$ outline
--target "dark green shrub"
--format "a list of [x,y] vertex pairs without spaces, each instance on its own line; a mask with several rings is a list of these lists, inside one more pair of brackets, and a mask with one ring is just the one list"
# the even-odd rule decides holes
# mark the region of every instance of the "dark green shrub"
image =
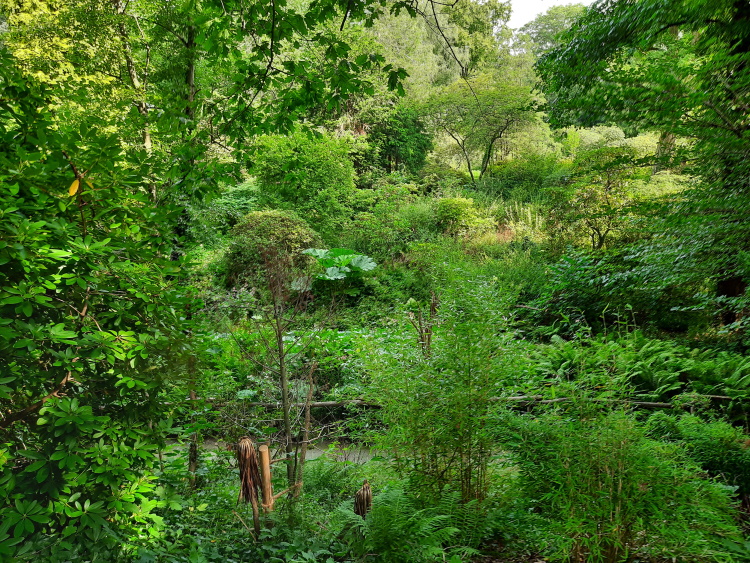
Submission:
[[534,327],[553,325],[557,333],[572,335],[583,327],[600,330],[620,324],[625,317],[639,326],[651,324],[662,330],[673,332],[685,331],[692,325],[705,323],[705,316],[701,311],[673,310],[678,305],[687,306],[697,302],[690,287],[658,287],[646,276],[641,263],[630,255],[627,250],[600,252],[575,251],[569,248],[565,256],[550,267],[546,285],[539,299],[530,304],[536,308],[522,311]]
[[368,132],[368,142],[377,149],[377,162],[382,169],[391,172],[402,169],[411,173],[416,173],[423,166],[426,159],[427,152],[432,149],[432,137],[427,133],[424,125],[415,111],[404,107],[380,108],[371,111],[364,115],[363,119],[370,122],[371,126]]
[[293,268],[301,270],[314,263],[314,259],[301,253],[308,248],[321,246],[322,242],[319,235],[303,220],[289,212],[274,210],[253,212],[247,215],[232,231],[232,241],[225,257],[227,274],[226,282],[229,287],[244,285],[262,284],[268,262],[283,257],[290,257]]
[[196,241],[207,246],[215,246],[217,238],[221,238],[249,212],[255,207],[258,197],[257,187],[251,182],[246,182],[236,186],[229,187],[213,198],[201,205],[189,207],[190,219],[190,236]]
[[669,558],[686,561],[711,561],[723,552],[722,541],[726,538],[739,538],[738,530],[733,520],[733,507],[726,488],[702,478],[696,468],[685,460],[679,447],[649,440],[631,416],[616,412],[610,414],[578,417],[567,414],[551,414],[533,419],[525,416],[509,415],[504,421],[508,434],[508,444],[520,469],[523,493],[535,502],[537,511],[549,519],[564,539],[560,552],[554,555],[556,560],[593,561],[608,563]]
[[688,455],[706,471],[711,475],[737,488],[737,492],[746,503],[750,497],[750,449],[748,449],[748,435],[740,429],[735,427],[724,421],[706,421],[696,416],[690,415],[675,416],[659,412],[649,416],[646,427],[649,435],[662,440],[684,442]]

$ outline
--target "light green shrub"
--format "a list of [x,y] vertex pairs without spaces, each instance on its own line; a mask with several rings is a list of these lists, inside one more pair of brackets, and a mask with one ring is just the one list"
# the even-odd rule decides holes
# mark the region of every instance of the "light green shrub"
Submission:
[[503,161],[491,167],[489,173],[478,182],[477,189],[483,192],[488,193],[508,199],[523,202],[528,202],[539,198],[545,188],[565,183],[570,173],[570,162],[558,159],[554,154],[529,155],[519,158]]
[[726,488],[703,478],[697,468],[687,461],[679,447],[650,440],[631,416],[617,412],[595,416],[585,410],[549,415],[533,418],[509,414],[502,422],[503,431],[507,433],[507,446],[514,452],[514,462],[520,466],[522,488],[526,496],[534,502],[537,511],[548,518],[564,540],[554,560],[612,563],[649,560],[713,561],[724,553],[723,540],[739,538],[731,499]]
[[523,204],[513,201],[503,208],[504,223],[512,233],[513,240],[518,241],[527,241],[539,244],[545,243],[549,239],[549,235],[546,229],[546,218],[540,206],[531,203]]
[[469,237],[492,230],[495,226],[493,218],[481,216],[475,204],[473,199],[461,197],[444,197],[437,201],[435,212],[438,224],[449,235]]
[[421,182],[423,193],[433,193],[438,194],[455,189],[461,186],[467,185],[471,182],[468,174],[460,170],[445,164],[433,161],[424,166],[421,171]]
[[294,211],[304,217],[314,229],[330,240],[338,235],[341,229],[351,218],[356,193],[354,168],[349,155],[349,146],[346,140],[324,135],[315,137],[302,133],[295,133],[289,136],[264,136],[257,143],[251,171],[256,176],[259,189],[259,205]]
[[[440,302],[420,303],[412,299],[406,316],[412,321],[400,331],[393,329],[382,340],[369,342],[365,363],[371,379],[370,392],[383,407],[377,412],[388,431],[377,437],[384,450],[392,453],[397,469],[409,483],[410,490],[419,492],[420,498],[434,500],[451,490],[460,492],[463,502],[486,498],[492,477],[490,462],[494,452],[494,436],[486,423],[494,407],[493,397],[515,376],[512,367],[516,346],[500,332],[502,326],[501,297],[493,280],[475,278],[467,286],[464,272],[455,272],[465,287],[455,287],[454,281],[445,279]],[[504,354],[495,354],[502,347]]]

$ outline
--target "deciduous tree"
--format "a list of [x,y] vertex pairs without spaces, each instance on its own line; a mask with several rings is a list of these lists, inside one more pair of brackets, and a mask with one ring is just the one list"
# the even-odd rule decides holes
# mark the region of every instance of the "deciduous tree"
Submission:
[[[603,122],[630,122],[644,129],[663,131],[692,140],[682,154],[670,154],[672,164],[685,164],[685,170],[703,178],[702,186],[691,193],[661,239],[661,245],[650,245],[648,254],[669,267],[658,277],[665,281],[708,278],[716,281],[718,306],[736,310],[746,306],[744,295],[748,275],[742,257],[747,248],[750,202],[750,123],[747,118],[750,96],[750,9],[746,2],[690,0],[646,0],[634,3],[621,0],[602,0],[593,5],[563,38],[563,44],[543,57],[538,67],[549,99],[551,120],[558,125],[591,125]],[[686,271],[680,265],[701,265]],[[737,318],[731,313],[724,321]]]
[[472,180],[476,181],[475,167],[479,166],[479,179],[485,174],[494,156],[498,141],[507,136],[515,129],[534,118],[531,87],[523,78],[510,73],[492,73],[488,72],[467,80],[461,79],[446,87],[440,89],[421,107],[424,117],[434,130],[450,138],[458,150]]

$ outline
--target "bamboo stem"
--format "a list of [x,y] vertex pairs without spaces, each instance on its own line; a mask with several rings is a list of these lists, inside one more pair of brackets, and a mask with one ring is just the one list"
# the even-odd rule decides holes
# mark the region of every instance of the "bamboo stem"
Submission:
[[301,491],[301,485],[303,481],[304,467],[308,446],[311,423],[310,404],[312,400],[314,383],[313,374],[317,367],[317,362],[313,362],[309,369],[308,378],[308,391],[306,399],[305,412],[305,417],[301,450],[297,462],[296,474],[295,479],[298,486],[295,492],[295,496],[299,495]]
[[262,500],[262,505],[265,513],[269,513],[273,511],[274,501],[271,478],[271,462],[269,449],[267,445],[261,445],[259,449],[261,466]]

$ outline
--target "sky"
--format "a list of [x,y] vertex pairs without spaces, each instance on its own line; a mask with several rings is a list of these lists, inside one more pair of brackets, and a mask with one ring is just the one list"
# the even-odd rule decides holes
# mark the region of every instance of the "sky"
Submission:
[[566,5],[578,3],[589,5],[594,1],[592,0],[511,0],[512,8],[512,14],[508,26],[513,29],[517,29],[531,21],[538,15],[547,11],[550,7],[558,5]]

